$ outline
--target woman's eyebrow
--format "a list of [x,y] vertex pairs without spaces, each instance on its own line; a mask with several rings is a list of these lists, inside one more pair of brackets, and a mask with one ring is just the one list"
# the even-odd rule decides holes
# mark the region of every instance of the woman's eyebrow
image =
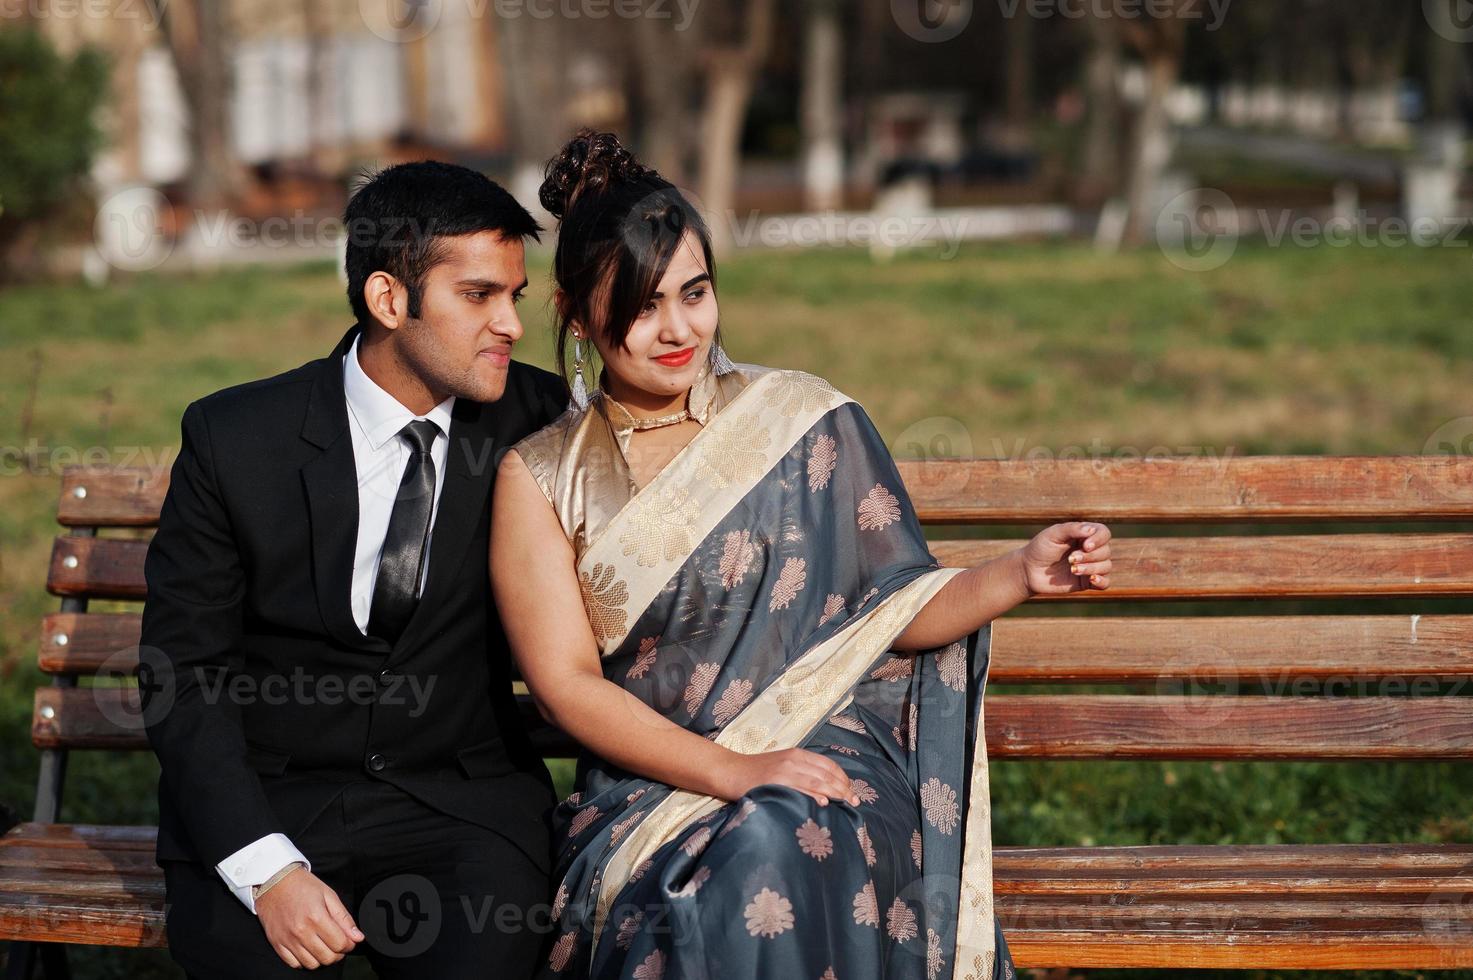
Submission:
[[[708,272],[702,272],[681,285],[678,292],[683,292],[700,282],[711,279]],[[652,298],[662,298],[665,294],[658,290],[653,294]]]

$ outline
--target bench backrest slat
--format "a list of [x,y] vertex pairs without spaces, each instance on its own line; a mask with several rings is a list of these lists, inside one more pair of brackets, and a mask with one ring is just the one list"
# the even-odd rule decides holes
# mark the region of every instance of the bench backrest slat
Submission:
[[[898,461],[906,488],[923,523],[1047,523],[1076,516],[1116,522],[1266,522],[1292,520],[1473,520],[1473,473],[1459,457],[1427,456],[1284,456],[1232,457],[1184,456],[1153,459],[1001,459]],[[168,468],[75,468],[65,471],[58,513],[62,526],[149,526],[156,522],[168,482]]]
[[[1079,618],[1005,617],[994,623],[990,683],[1161,683],[1163,692],[1177,689],[1166,682],[1193,681],[1205,685],[1263,685],[1276,693],[1294,693],[1288,687],[1303,682],[1339,684],[1393,678],[1448,682],[1473,679],[1473,615],[1124,616]],[[38,657],[41,670],[51,673],[126,674],[136,666],[141,617],[133,613],[53,613],[43,619]]]
[[[1412,597],[1473,595],[1473,534],[1468,533],[1368,534],[1124,538],[1112,546],[1119,575],[1108,592],[1083,592],[1037,600],[1053,602],[1312,597]],[[114,599],[141,599],[147,594],[143,571],[146,541],[61,535],[55,539],[47,587],[54,595]],[[1015,539],[932,540],[931,552],[948,567],[971,567],[1018,546]]]
[[[1209,699],[1146,697],[1135,695],[993,695],[984,706],[989,756],[994,758],[1113,759],[1473,759],[1473,699],[1450,697],[1329,697],[1215,696]],[[33,741],[42,748],[146,749],[136,687],[97,688],[42,688],[37,691]],[[526,705],[524,717],[536,710]],[[884,739],[895,733],[875,733]]]

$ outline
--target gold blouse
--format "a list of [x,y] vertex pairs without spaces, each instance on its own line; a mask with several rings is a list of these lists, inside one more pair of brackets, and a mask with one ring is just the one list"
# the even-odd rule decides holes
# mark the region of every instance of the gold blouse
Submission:
[[[601,371],[599,387],[590,395],[587,410],[571,406],[557,419],[514,445],[555,510],[563,530],[574,547],[575,561],[580,561],[588,544],[596,540],[608,523],[638,491],[627,460],[634,419],[622,405],[605,395],[606,373]],[[703,426],[751,382],[773,368],[749,364],[736,364],[735,370],[716,376],[708,360],[688,393],[687,406],[694,418]]]

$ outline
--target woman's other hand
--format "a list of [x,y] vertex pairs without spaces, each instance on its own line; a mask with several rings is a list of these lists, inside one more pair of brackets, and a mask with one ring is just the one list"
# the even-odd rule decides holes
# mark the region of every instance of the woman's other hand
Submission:
[[736,752],[726,780],[726,791],[722,795],[727,801],[738,799],[756,786],[768,784],[785,785],[805,793],[825,807],[831,799],[846,800],[856,806],[860,801],[852,788],[850,778],[840,765],[826,756],[805,749],[794,748],[783,750],[749,755]]
[[1108,527],[1098,522],[1065,522],[1052,525],[1040,532],[1019,550],[1023,578],[1030,595],[1066,594],[1087,589],[1108,589],[1111,569],[1111,533]]

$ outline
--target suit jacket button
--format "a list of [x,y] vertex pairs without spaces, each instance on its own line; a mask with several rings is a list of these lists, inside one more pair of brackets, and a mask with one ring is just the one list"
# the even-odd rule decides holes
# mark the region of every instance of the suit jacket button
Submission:
[[387,761],[384,756],[378,753],[371,754],[367,761],[368,767],[371,771],[378,772],[382,771],[387,765]]
[[380,684],[387,686],[391,683],[394,676],[395,676],[391,670],[385,668],[378,673],[378,680]]

